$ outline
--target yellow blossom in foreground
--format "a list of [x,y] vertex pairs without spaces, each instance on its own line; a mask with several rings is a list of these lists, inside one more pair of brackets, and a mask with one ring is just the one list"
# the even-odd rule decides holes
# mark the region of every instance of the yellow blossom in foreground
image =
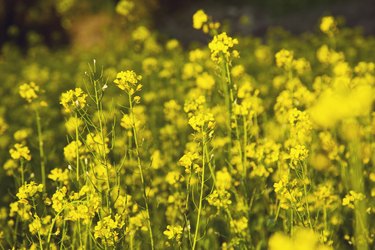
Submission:
[[34,83],[35,82],[29,82],[31,83],[26,83],[22,84],[19,88],[19,92],[20,96],[30,103],[35,99],[38,97],[38,93],[40,90],[39,86]]
[[303,228],[298,228],[291,238],[283,233],[279,232],[272,235],[269,240],[268,245],[268,250],[333,250],[333,248],[320,243],[319,240],[319,235],[312,230]]
[[32,160],[31,159],[30,151],[28,147],[18,143],[14,145],[14,148],[10,149],[9,152],[12,158],[13,159],[17,160],[22,158],[28,161]]
[[369,114],[374,97],[374,90],[369,86],[364,85],[351,89],[345,88],[325,91],[318,99],[316,103],[311,107],[310,112],[312,120],[318,125],[324,127],[332,127],[338,122],[349,118],[353,118]]

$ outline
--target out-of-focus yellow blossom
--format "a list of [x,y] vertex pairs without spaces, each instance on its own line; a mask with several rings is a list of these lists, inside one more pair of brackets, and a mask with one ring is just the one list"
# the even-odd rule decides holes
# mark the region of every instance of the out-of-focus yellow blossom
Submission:
[[33,82],[29,82],[31,83],[26,83],[22,84],[19,88],[19,92],[20,96],[28,102],[31,103],[34,99],[38,98],[38,94],[40,90],[39,86]]
[[338,31],[337,27],[337,23],[333,16],[327,16],[325,17],[323,17],[320,24],[320,30],[324,33],[330,36],[332,36]]
[[257,60],[259,62],[262,64],[267,64],[271,63],[272,59],[272,53],[270,47],[269,47],[265,45],[260,45],[262,46],[258,46],[255,50],[254,53]]
[[359,86],[353,89],[344,88],[332,90],[328,90],[322,93],[315,104],[310,108],[310,112],[312,120],[318,125],[324,127],[333,127],[336,123],[345,119],[352,118],[369,114],[374,97],[374,90],[369,86],[363,85],[365,86]]
[[10,176],[14,175],[14,170],[15,172],[18,168],[18,165],[16,161],[13,159],[9,159],[4,163],[3,168],[8,176]]
[[204,74],[199,75],[196,79],[196,83],[199,88],[206,90],[210,90],[214,87],[215,83],[215,78],[206,72],[202,73]]
[[229,190],[231,187],[232,178],[230,173],[228,172],[227,168],[223,168],[223,169],[216,172],[216,187],[219,189]]
[[75,160],[77,156],[77,150],[81,153],[83,152],[82,143],[81,141],[73,141],[68,144],[68,145],[64,147],[64,156],[67,161],[71,162]]
[[248,223],[248,219],[246,217],[242,217],[239,219],[235,220],[231,220],[230,222],[230,226],[234,233],[235,232],[237,234],[245,234],[247,233]]
[[117,3],[116,8],[116,12],[121,15],[127,17],[133,10],[135,6],[134,2],[130,0],[121,0]]
[[132,39],[136,41],[143,42],[148,38],[149,38],[151,34],[148,28],[144,26],[140,26],[132,32]]
[[13,136],[15,140],[19,142],[23,141],[28,137],[31,132],[29,129],[20,129],[15,132]]
[[64,171],[60,168],[54,168],[50,173],[48,176],[48,178],[54,181],[59,182],[60,182],[66,185],[68,183],[69,177],[69,171],[70,170],[66,169]]
[[65,123],[65,127],[69,134],[73,134],[75,133],[77,128],[79,129],[83,124],[83,120],[77,117],[71,116]]
[[142,62],[142,66],[143,72],[147,75],[151,74],[153,72],[157,69],[158,65],[158,62],[156,58],[152,57],[146,57]]
[[343,206],[346,206],[352,209],[354,209],[357,202],[362,200],[366,198],[366,196],[364,194],[355,192],[355,191],[352,190],[348,192],[350,193],[348,194],[343,198],[342,203]]
[[346,62],[341,61],[334,65],[333,71],[336,77],[337,76],[350,76],[352,70],[351,69],[348,63]]
[[286,69],[287,70],[291,69],[293,61],[293,57],[294,55],[293,51],[292,51],[284,49],[281,50],[275,54],[276,63],[277,67]]
[[9,126],[8,125],[5,121],[3,117],[0,117],[0,135],[4,134],[6,130],[7,130]]
[[172,51],[176,49],[180,46],[179,41],[176,39],[171,39],[167,41],[166,45],[166,49]]
[[231,58],[235,58],[239,57],[239,54],[237,50],[233,50],[233,47],[238,44],[238,40],[229,36],[228,36],[226,32],[214,36],[213,40],[208,44],[208,46],[211,52],[211,58],[214,62],[219,63],[224,59],[224,61],[229,62]]
[[196,11],[194,15],[193,16],[193,25],[194,29],[200,30],[203,26],[205,24],[208,22],[208,17],[206,13],[201,9],[197,11]]
[[31,159],[30,151],[28,147],[22,144],[18,143],[16,143],[13,148],[9,150],[10,155],[12,158],[13,159],[17,160],[22,158],[28,161],[32,160]]
[[60,102],[60,103],[64,108],[65,112],[69,113],[77,109],[81,109],[85,107],[86,103],[87,94],[80,88],[76,88],[73,90],[69,90],[61,95]]
[[310,71],[311,69],[311,67],[309,61],[306,61],[308,60],[304,58],[300,58],[293,61],[293,67],[295,70],[299,75],[303,75],[305,73]]
[[325,44],[324,43],[317,51],[317,57],[320,62],[324,64],[334,64],[338,62],[343,61],[345,58],[344,54],[341,52],[337,52],[331,49]]
[[268,245],[268,250],[333,250],[333,248],[329,246],[323,244],[319,242],[319,235],[313,231],[309,229],[303,228],[298,228],[291,238],[283,233],[278,232],[272,235],[269,240]]
[[179,225],[168,225],[166,230],[162,233],[165,235],[166,235],[169,240],[177,240],[175,241],[180,242],[182,234],[183,228]]
[[36,193],[44,191],[43,190],[43,186],[42,184],[38,184],[32,181],[30,183],[26,183],[20,187],[17,194],[16,195],[20,200],[25,199],[32,198]]
[[143,85],[138,82],[142,79],[142,76],[138,75],[133,71],[132,70],[128,70],[126,71],[122,71],[118,73],[114,82],[118,88],[119,87],[122,90],[131,95],[132,95],[136,92],[141,90],[142,86]]

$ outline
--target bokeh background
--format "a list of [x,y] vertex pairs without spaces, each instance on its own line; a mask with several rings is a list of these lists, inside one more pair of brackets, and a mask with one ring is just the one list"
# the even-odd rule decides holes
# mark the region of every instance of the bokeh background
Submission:
[[0,0],[0,45],[7,44],[13,44],[24,50],[31,46],[40,43],[52,48],[69,47],[88,48],[102,44],[105,36],[120,22],[125,26],[130,26],[134,23],[141,23],[153,29],[158,30],[161,37],[176,38],[186,45],[192,41],[205,39],[200,32],[194,31],[191,26],[191,15],[198,9],[203,8],[216,19],[226,24],[234,34],[245,35],[264,36],[271,27],[282,27],[293,33],[298,33],[317,30],[317,24],[320,17],[327,14],[342,17],[347,27],[360,27],[365,35],[375,35],[375,4],[373,0],[233,0],[229,1],[223,0],[136,0],[136,7],[125,24],[115,12],[116,0],[97,1],[87,0]]

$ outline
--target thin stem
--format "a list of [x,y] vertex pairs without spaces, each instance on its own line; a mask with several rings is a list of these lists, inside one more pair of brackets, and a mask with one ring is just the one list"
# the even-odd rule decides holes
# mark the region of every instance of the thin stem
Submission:
[[205,137],[203,129],[202,130],[203,137],[202,146],[202,170],[201,181],[200,194],[198,210],[196,225],[193,243],[192,250],[196,249],[196,245],[199,233],[200,217],[201,217],[202,205],[204,188],[205,176],[205,142]]
[[46,182],[45,165],[45,161],[44,144],[42,130],[41,124],[41,120],[38,108],[36,108],[35,111],[36,115],[36,119],[37,129],[38,135],[39,149],[41,164],[41,175],[44,192],[46,189]]
[[131,117],[133,133],[134,137],[134,141],[136,149],[137,164],[140,172],[141,181],[143,189],[143,196],[145,204],[147,216],[149,235],[150,237],[151,249],[154,249],[153,231],[152,231],[150,215],[148,201],[146,191],[146,186],[144,178],[143,170],[140,157],[140,153],[138,141],[137,136],[137,130],[135,124],[135,119],[133,109],[132,97],[130,93],[128,93],[129,106],[129,110]]

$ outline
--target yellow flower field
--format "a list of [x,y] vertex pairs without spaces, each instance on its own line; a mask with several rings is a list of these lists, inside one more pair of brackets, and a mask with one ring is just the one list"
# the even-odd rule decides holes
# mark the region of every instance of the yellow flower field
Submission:
[[[51,51],[43,46],[31,47],[24,56],[10,46],[3,46],[0,56],[0,249],[183,249],[324,250],[343,249],[372,250],[375,245],[375,37],[364,37],[358,30],[345,28],[338,19],[328,16],[316,21],[320,31],[296,36],[276,28],[263,39],[252,37],[233,37],[230,31],[203,10],[197,10],[190,25],[207,36],[207,43],[185,47],[176,39],[160,40],[155,32],[145,26],[134,26],[125,37],[120,34],[121,27],[108,38],[107,50],[73,51]],[[136,7],[132,1],[121,0],[115,11],[125,19]]]

